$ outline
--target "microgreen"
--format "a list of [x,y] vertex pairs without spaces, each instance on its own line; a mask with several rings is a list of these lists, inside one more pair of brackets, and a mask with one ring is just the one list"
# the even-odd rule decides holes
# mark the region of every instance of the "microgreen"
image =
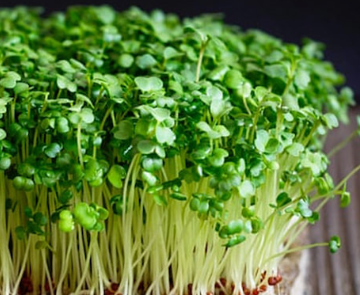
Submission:
[[[301,45],[287,44],[258,30],[245,30],[224,24],[220,17],[207,15],[185,20],[158,10],[148,13],[136,8],[118,12],[107,6],[76,6],[45,18],[38,9],[22,7],[0,10],[0,229],[4,237],[0,241],[0,294],[17,294],[22,277],[31,276],[31,291],[38,295],[55,282],[56,294],[64,292],[104,294],[117,292],[123,294],[185,294],[191,286],[191,294],[215,293],[217,282],[224,277],[240,295],[247,290],[256,290],[263,281],[259,274],[277,275],[279,260],[293,250],[291,244],[307,223],[314,224],[321,214],[311,205],[320,199],[324,203],[338,194],[342,208],[351,202],[344,182],[360,168],[350,173],[339,185],[334,184],[328,172],[329,158],[321,151],[328,131],[348,120],[348,107],[353,104],[352,91],[343,85],[343,78],[323,56],[320,44],[310,40]],[[334,236],[329,242],[306,246],[328,246],[333,253],[340,247],[340,240]],[[360,133],[358,128],[351,138]]]

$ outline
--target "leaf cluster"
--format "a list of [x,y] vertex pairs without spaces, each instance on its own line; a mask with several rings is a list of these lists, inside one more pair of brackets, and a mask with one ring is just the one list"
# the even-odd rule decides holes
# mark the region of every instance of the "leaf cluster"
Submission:
[[[270,201],[261,199],[257,193],[264,184],[277,180],[279,192],[271,202],[274,210],[281,214],[290,214],[314,221],[315,217],[309,206],[313,195],[330,193],[333,188],[331,178],[327,173],[328,159],[321,151],[327,131],[338,126],[338,120],[347,122],[347,109],[353,102],[351,89],[341,87],[345,79],[328,62],[323,60],[323,45],[308,39],[301,46],[288,44],[257,30],[244,31],[236,27],[225,25],[221,19],[208,17],[180,20],[176,15],[167,15],[157,10],[147,14],[136,7],[119,13],[107,6],[94,7],[71,7],[64,13],[58,13],[45,18],[37,10],[22,8],[0,11],[0,169],[5,171],[16,189],[29,193],[44,187],[56,191],[58,205],[55,218],[63,231],[71,231],[76,222],[88,230],[100,230],[107,216],[106,209],[72,199],[72,194],[83,190],[85,184],[93,188],[110,185],[121,193],[132,160],[139,155],[140,166],[137,187],[148,191],[157,205],[166,206],[171,199],[186,204],[202,219],[214,220],[219,236],[227,241],[227,247],[243,242],[247,235],[258,233],[264,226],[265,220],[258,211],[259,204]],[[179,156],[185,164],[174,179],[163,180],[167,161]],[[200,183],[207,180],[212,193],[197,191],[188,196],[182,188],[185,183]],[[110,203],[115,214],[124,213],[123,197],[115,194]],[[229,218],[229,205],[232,201],[241,204],[241,214]],[[291,192],[302,190],[301,198],[294,198]]]

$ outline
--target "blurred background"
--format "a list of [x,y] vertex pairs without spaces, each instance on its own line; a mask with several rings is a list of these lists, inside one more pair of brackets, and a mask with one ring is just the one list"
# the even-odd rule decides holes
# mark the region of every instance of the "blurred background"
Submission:
[[326,44],[325,58],[333,63],[338,71],[346,76],[348,85],[354,89],[358,102],[360,99],[360,18],[356,0],[329,1],[323,0],[298,0],[282,1],[276,0],[272,1],[264,0],[220,0],[196,1],[184,0],[180,1],[142,0],[109,0],[105,1],[97,0],[65,0],[59,1],[37,0],[0,0],[0,7],[10,7],[18,5],[41,6],[45,8],[46,13],[63,10],[70,5],[81,5],[90,4],[95,5],[108,4],[119,10],[123,10],[133,6],[137,6],[147,11],[157,8],[180,15],[181,17],[194,16],[203,13],[222,13],[227,23],[238,25],[244,29],[256,28],[278,37],[287,42],[300,44],[304,36]]
[[[45,8],[45,13],[50,13],[54,11],[65,10],[68,5],[83,5],[88,4],[95,5],[108,4],[119,10],[123,10],[133,6],[137,6],[142,9],[148,11],[158,8],[166,12],[175,13],[183,17],[190,17],[205,13],[222,13],[227,23],[237,25],[244,29],[256,28],[282,39],[286,42],[300,44],[303,38],[309,38],[326,44],[325,58],[334,64],[335,68],[346,76],[347,83],[354,91],[356,99],[360,105],[360,16],[356,0],[327,1],[323,0],[290,0],[286,1],[248,0],[191,1],[187,0],[178,1],[174,0],[164,2],[159,0],[111,0],[105,1],[63,0],[59,1],[39,0],[0,0],[0,7],[10,7],[18,5],[41,6]],[[360,174],[358,173],[348,184],[348,188],[351,192],[353,201],[349,208],[340,209],[336,198],[325,209],[320,221],[314,226],[310,228],[310,238],[311,242],[327,241],[331,235],[336,234],[340,236],[343,242],[343,248],[335,255],[330,255],[328,249],[320,248],[314,249],[309,252],[311,258],[308,281],[308,291],[305,295],[360,295],[360,233],[359,229],[360,219],[360,186]],[[337,183],[356,165],[360,162],[360,154],[358,150],[360,143],[360,137],[338,155],[331,160],[331,173]],[[360,107],[354,107],[351,112],[351,126],[343,126],[332,133],[328,141],[327,149],[344,139],[348,133],[356,128],[356,117],[360,112]]]

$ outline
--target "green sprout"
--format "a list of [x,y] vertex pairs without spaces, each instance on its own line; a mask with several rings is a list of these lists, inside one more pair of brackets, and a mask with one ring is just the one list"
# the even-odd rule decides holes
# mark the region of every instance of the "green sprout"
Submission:
[[[342,208],[349,204],[350,196],[345,183],[360,167],[356,168],[338,184],[334,184],[328,172],[330,157],[345,145],[341,142],[328,156],[322,152],[324,141],[329,131],[348,121],[348,108],[354,104],[352,90],[343,86],[344,78],[323,58],[322,44],[306,39],[301,46],[289,44],[258,30],[243,31],[237,27],[226,25],[216,14],[181,20],[175,15],[156,10],[146,13],[135,7],[120,13],[107,6],[73,6],[66,11],[43,17],[40,9],[20,7],[0,10],[0,233],[0,294],[84,294],[192,294],[197,295],[214,294],[221,289],[224,294],[257,294],[277,284],[279,262],[288,253],[318,246],[327,246],[333,254],[340,246],[340,239],[334,235],[329,241],[293,248],[293,243],[305,228],[319,219],[320,209],[336,195],[340,198]],[[357,129],[344,143],[359,134]]]

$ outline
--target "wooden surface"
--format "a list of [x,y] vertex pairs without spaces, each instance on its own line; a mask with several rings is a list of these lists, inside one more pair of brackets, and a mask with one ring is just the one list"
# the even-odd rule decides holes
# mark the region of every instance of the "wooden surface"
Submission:
[[[330,254],[327,248],[317,248],[310,250],[310,258],[311,258],[308,281],[309,285],[309,295],[360,295],[360,174],[359,172],[348,181],[348,189],[351,193],[352,201],[349,207],[341,209],[339,206],[339,198],[330,201],[326,206],[321,214],[320,221],[315,225],[310,227],[310,238],[312,242],[319,242],[328,240],[333,235],[339,235],[342,241],[342,248],[335,254]],[[339,153],[331,159],[330,170],[336,184],[356,166],[360,164],[360,138],[357,138]],[[347,126],[343,126],[332,132],[327,141],[327,150],[346,137],[350,132],[356,128],[356,115],[360,115],[360,108],[354,108],[351,112],[351,123]]]

